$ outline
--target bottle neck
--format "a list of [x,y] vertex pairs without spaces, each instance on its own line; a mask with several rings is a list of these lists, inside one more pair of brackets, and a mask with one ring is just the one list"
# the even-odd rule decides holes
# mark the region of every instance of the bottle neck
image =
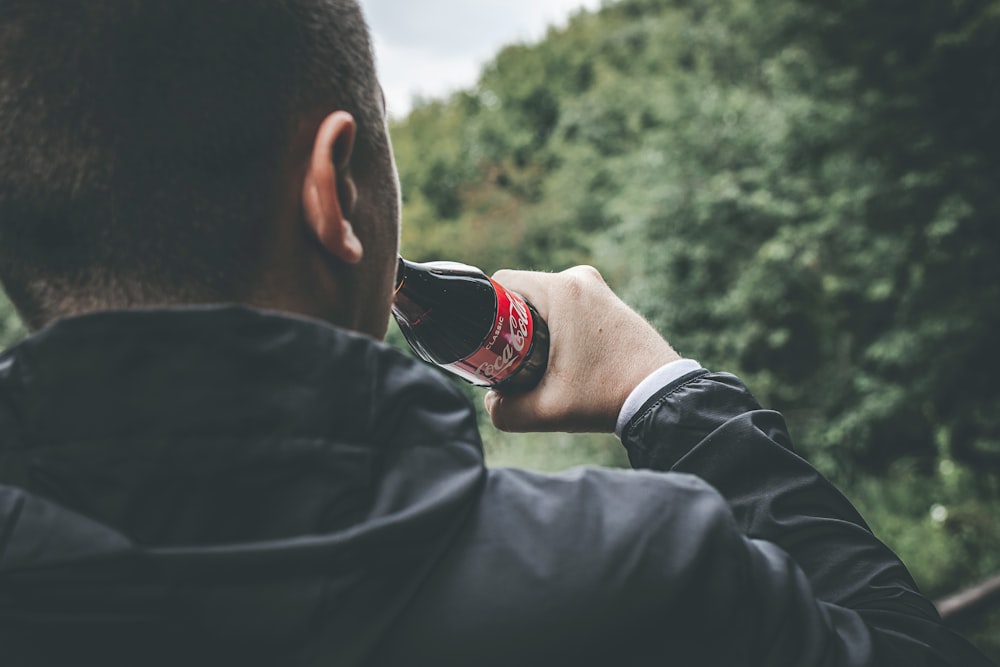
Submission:
[[401,319],[411,326],[416,326],[427,312],[428,308],[415,301],[407,284],[408,279],[412,281],[414,275],[419,271],[423,270],[419,264],[407,260],[400,256],[398,262],[393,307],[393,311],[397,318]]
[[404,259],[401,255],[398,259],[395,283],[395,293],[398,293],[403,285],[406,275],[406,273],[414,263]]
[[397,317],[414,326],[428,313],[436,307],[444,305],[448,308],[454,308],[460,303],[454,300],[464,292],[467,297],[469,293],[468,285],[484,285],[486,293],[492,295],[491,306],[495,306],[495,295],[492,290],[489,280],[481,270],[475,267],[455,262],[439,261],[424,263],[413,262],[400,257],[397,267],[396,287],[393,309]]

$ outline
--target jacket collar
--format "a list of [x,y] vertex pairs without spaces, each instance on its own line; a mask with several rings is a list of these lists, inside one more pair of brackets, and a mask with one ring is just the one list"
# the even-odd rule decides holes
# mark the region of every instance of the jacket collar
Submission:
[[457,398],[455,391],[437,375],[399,352],[372,339],[313,320],[243,308],[226,306],[97,313],[59,321],[0,355],[0,427],[8,437],[16,433],[22,445],[144,436],[154,433],[166,437],[226,435],[236,437],[336,437],[356,442],[383,443],[404,416],[395,414],[398,403],[411,408],[421,393],[431,400],[439,392]]
[[[323,467],[319,489],[340,489],[344,495],[334,506],[357,508],[330,523],[320,554],[340,543],[392,542],[442,534],[469,506],[486,476],[474,412],[455,386],[425,366],[374,340],[314,321],[234,307],[205,308],[101,313],[58,322],[0,355],[0,485],[33,501],[54,502],[132,537],[165,520],[132,517],[153,486],[173,477],[175,488],[195,476],[225,475],[245,464],[308,458]],[[43,549],[35,541],[50,532],[21,512],[4,518],[0,511],[0,572],[61,562],[73,549]],[[164,537],[155,533],[145,544],[191,545],[196,563],[213,563],[187,535]],[[253,522],[233,540],[272,539],[297,529],[280,525],[268,533]],[[59,512],[46,510],[37,516],[60,518]]]
[[[136,618],[148,624],[151,633],[176,631],[192,646],[238,635],[252,647],[328,645],[332,663],[353,664],[380,641],[463,524],[486,478],[474,412],[451,383],[400,353],[367,338],[312,321],[230,307],[97,314],[59,322],[0,356],[0,590],[0,616],[9,620],[30,611],[32,623],[50,613],[65,627],[92,627],[98,618],[109,637],[136,632]],[[93,591],[81,605],[80,590]]]

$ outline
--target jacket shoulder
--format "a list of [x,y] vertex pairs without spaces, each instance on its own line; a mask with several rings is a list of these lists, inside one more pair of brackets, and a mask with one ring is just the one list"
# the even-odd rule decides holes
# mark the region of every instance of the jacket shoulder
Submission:
[[479,526],[474,531],[486,536],[498,532],[507,548],[542,557],[566,559],[588,563],[593,567],[611,567],[620,572],[625,564],[631,564],[641,572],[646,562],[660,563],[657,556],[660,549],[676,549],[676,533],[687,534],[690,538],[694,527],[727,521],[730,514],[724,499],[704,480],[688,474],[594,468],[587,467],[549,475],[514,469],[491,470],[477,515]]
[[[706,541],[726,540],[737,534],[724,501],[708,484],[693,476],[669,473],[581,468],[550,476],[516,469],[491,469],[480,497],[444,557],[433,570],[397,628],[396,646],[419,646],[444,632],[452,643],[450,654],[474,656],[476,664],[510,664],[528,654],[541,658],[547,654],[565,664],[571,646],[582,664],[593,664],[596,656],[620,657],[622,640],[637,648],[659,635],[655,630],[671,600],[689,583],[687,573],[696,569]],[[496,660],[482,662],[485,654]]]

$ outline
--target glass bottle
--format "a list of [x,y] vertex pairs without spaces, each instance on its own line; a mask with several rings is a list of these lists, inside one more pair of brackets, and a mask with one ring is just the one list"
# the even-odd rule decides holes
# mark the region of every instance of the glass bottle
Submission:
[[415,263],[399,258],[396,290],[392,312],[407,342],[420,358],[444,368],[473,384],[508,392],[529,390],[539,382],[546,369],[549,349],[549,335],[546,323],[526,300],[489,278],[477,268],[454,262]]

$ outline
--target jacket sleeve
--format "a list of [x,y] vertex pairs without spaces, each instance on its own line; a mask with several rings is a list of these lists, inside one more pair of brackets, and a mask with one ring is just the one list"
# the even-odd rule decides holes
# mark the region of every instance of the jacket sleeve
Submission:
[[933,605],[920,594],[901,561],[875,538],[851,504],[807,462],[795,454],[782,415],[761,408],[736,376],[699,371],[686,375],[651,397],[625,428],[622,437],[633,467],[694,474],[712,485],[727,502],[754,562],[744,593],[758,598],[747,605],[757,615],[757,646],[748,648],[748,664],[829,667],[946,665],[976,667],[992,664],[969,644],[943,626]]

